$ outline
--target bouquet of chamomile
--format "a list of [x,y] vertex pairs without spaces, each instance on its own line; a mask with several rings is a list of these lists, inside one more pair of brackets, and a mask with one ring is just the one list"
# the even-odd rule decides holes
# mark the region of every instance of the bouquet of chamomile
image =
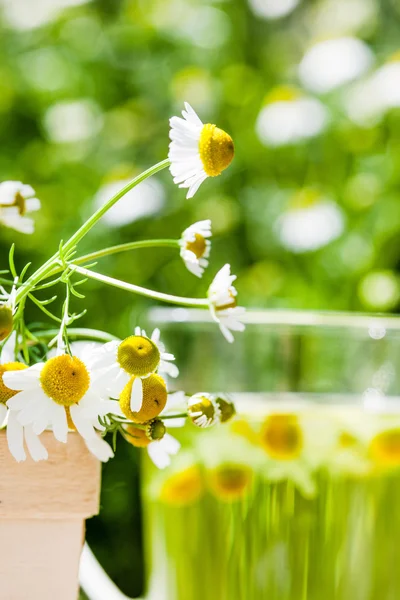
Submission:
[[[170,118],[170,141],[168,158],[137,176],[102,206],[65,242],[60,242],[57,252],[34,272],[29,275],[29,264],[18,274],[14,262],[14,246],[9,252],[9,269],[0,273],[0,427],[5,428],[9,451],[18,462],[25,460],[28,454],[36,461],[48,459],[48,452],[41,437],[44,431],[51,431],[58,442],[67,443],[69,431],[81,435],[89,449],[101,462],[113,457],[118,434],[136,447],[145,448],[156,465],[165,468],[179,449],[179,442],[166,431],[171,427],[181,427],[188,418],[198,427],[206,427],[227,421],[234,415],[235,409],[229,398],[203,392],[188,397],[184,392],[168,393],[166,379],[180,375],[173,356],[164,346],[158,328],[150,334],[138,327],[121,341],[105,332],[97,332],[98,342],[85,340],[85,330],[72,325],[83,315],[72,312],[71,301],[74,296],[84,299],[80,286],[89,278],[130,292],[177,305],[208,308],[228,342],[233,342],[232,331],[242,331],[244,309],[238,306],[230,266],[226,265],[216,274],[204,299],[188,298],[161,293],[104,275],[96,270],[97,259],[118,252],[125,252],[145,246],[173,246],[179,251],[185,265],[194,276],[201,277],[207,265],[211,246],[211,222],[207,220],[195,223],[186,229],[179,240],[134,241],[117,246],[102,248],[85,255],[79,255],[79,244],[106,212],[133,188],[162,169],[169,168],[175,183],[188,190],[186,198],[192,198],[205,178],[218,176],[230,163],[234,154],[233,141],[227,133],[212,124],[203,124],[191,106],[186,104],[181,117]],[[34,222],[29,214],[40,209],[40,202],[31,186],[19,182],[7,181],[0,184],[0,223],[26,234],[33,233]],[[27,302],[34,302],[48,318],[59,325],[37,333],[24,320],[24,310]],[[53,314],[49,305],[54,298],[38,299],[37,292],[61,284],[65,298],[60,316]],[[103,438],[111,431],[112,447]]]

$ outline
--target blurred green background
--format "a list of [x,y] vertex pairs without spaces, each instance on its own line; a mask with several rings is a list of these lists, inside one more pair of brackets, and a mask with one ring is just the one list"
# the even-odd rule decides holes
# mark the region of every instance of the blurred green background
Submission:
[[[180,295],[203,296],[215,272],[227,261],[237,275],[240,305],[263,307],[397,311],[400,298],[399,260],[400,210],[400,4],[395,0],[125,0],[2,0],[0,47],[0,180],[20,180],[33,186],[42,202],[34,236],[24,236],[2,227],[0,236],[1,268],[6,268],[9,245],[16,242],[17,265],[21,268],[29,260],[38,266],[94,209],[128,179],[168,155],[168,117],[179,113],[185,100],[191,103],[204,122],[214,122],[232,134],[237,151],[233,164],[220,178],[207,180],[190,202],[174,184],[166,171],[128,195],[83,242],[81,252],[126,241],[156,237],[179,237],[182,230],[196,220],[212,218],[214,235],[210,266],[202,281],[187,273],[177,253],[168,249],[130,253],[103,259],[98,270],[133,283]],[[142,572],[137,453],[120,444],[118,458],[105,467],[101,516],[89,523],[89,538],[126,594],[141,593]],[[86,285],[88,314],[80,324],[106,330],[123,338],[142,320],[149,302],[90,282]],[[44,320],[35,307],[28,306],[29,320]],[[84,306],[76,300],[76,312]]]

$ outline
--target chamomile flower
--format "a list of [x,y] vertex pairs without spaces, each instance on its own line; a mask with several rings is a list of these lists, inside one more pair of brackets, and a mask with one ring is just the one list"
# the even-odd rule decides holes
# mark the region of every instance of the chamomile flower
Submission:
[[245,312],[244,308],[237,305],[236,300],[237,292],[235,288],[232,284],[236,277],[235,275],[231,275],[230,269],[230,265],[226,264],[217,274],[214,279],[209,288],[208,293],[209,304],[212,317],[219,325],[220,329],[226,340],[231,343],[235,340],[230,330],[243,332],[246,326],[240,321]]
[[[48,456],[47,451],[37,436],[29,426],[24,429],[18,422],[15,417],[7,408],[6,402],[14,397],[18,392],[5,385],[3,378],[4,374],[17,371],[21,371],[28,368],[24,364],[15,360],[15,350],[16,336],[14,332],[3,346],[0,356],[0,428],[7,420],[7,437],[10,450],[13,455],[18,461],[25,460],[26,456],[24,446],[24,440],[32,458],[36,461],[47,459]],[[17,449],[15,447],[16,443]]]
[[137,327],[134,334],[126,338],[121,342],[116,340],[107,343],[100,348],[94,351],[93,356],[94,363],[97,369],[101,369],[102,373],[99,380],[112,398],[120,398],[122,392],[125,388],[124,398],[126,399],[126,390],[130,388],[129,407],[130,411],[137,412],[141,410],[144,394],[142,381],[151,376],[157,371],[168,374],[172,377],[177,377],[179,372],[176,366],[170,362],[176,360],[172,354],[165,352],[165,347],[160,338],[160,331],[155,328],[150,339],[144,330]]
[[211,243],[207,238],[211,237],[211,220],[204,220],[195,223],[186,229],[182,234],[180,242],[180,254],[188,270],[195,275],[200,278],[202,277],[204,270],[208,265],[208,259],[211,247]]
[[[34,433],[39,435],[47,428],[51,428],[57,440],[66,444],[69,429],[75,429],[88,443],[88,448],[94,451],[98,444],[94,441],[97,435],[96,430],[102,429],[98,419],[114,411],[116,403],[102,398],[96,385],[96,373],[80,357],[63,354],[48,359],[45,363],[39,363],[22,371],[5,373],[3,377],[4,382],[10,389],[18,391],[7,403],[11,415],[23,428],[31,427]],[[17,459],[22,456],[22,441],[11,430],[9,438],[10,451]],[[97,456],[104,459],[104,450]]]
[[228,167],[234,157],[234,147],[232,138],[225,132],[212,124],[204,124],[190,105],[185,102],[185,110],[182,111],[183,119],[175,116],[170,119],[170,136],[171,142],[169,148],[170,170],[176,184],[183,188],[189,188],[187,198],[193,197],[203,181],[208,177],[218,176]]
[[40,201],[35,196],[35,192],[31,186],[25,185],[21,182],[15,181],[7,181],[0,183],[0,222],[6,226],[14,229],[20,232],[28,234],[32,234],[34,230],[34,220],[25,215],[40,209],[41,205]]

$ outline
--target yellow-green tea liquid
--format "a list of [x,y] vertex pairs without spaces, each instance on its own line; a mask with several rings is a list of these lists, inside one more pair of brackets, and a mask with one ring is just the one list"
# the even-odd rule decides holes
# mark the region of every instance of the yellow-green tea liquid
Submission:
[[343,405],[293,405],[286,402],[252,404],[229,425],[199,432],[190,424],[179,432],[183,450],[162,473],[149,464],[146,468],[146,493],[150,598],[160,600],[399,600],[400,593],[400,416],[370,413]]

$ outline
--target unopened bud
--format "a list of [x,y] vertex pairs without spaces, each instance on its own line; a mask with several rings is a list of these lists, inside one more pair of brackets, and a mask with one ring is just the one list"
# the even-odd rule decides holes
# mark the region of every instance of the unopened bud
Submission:
[[12,331],[13,327],[13,316],[11,308],[6,305],[0,305],[0,342],[7,338]]

